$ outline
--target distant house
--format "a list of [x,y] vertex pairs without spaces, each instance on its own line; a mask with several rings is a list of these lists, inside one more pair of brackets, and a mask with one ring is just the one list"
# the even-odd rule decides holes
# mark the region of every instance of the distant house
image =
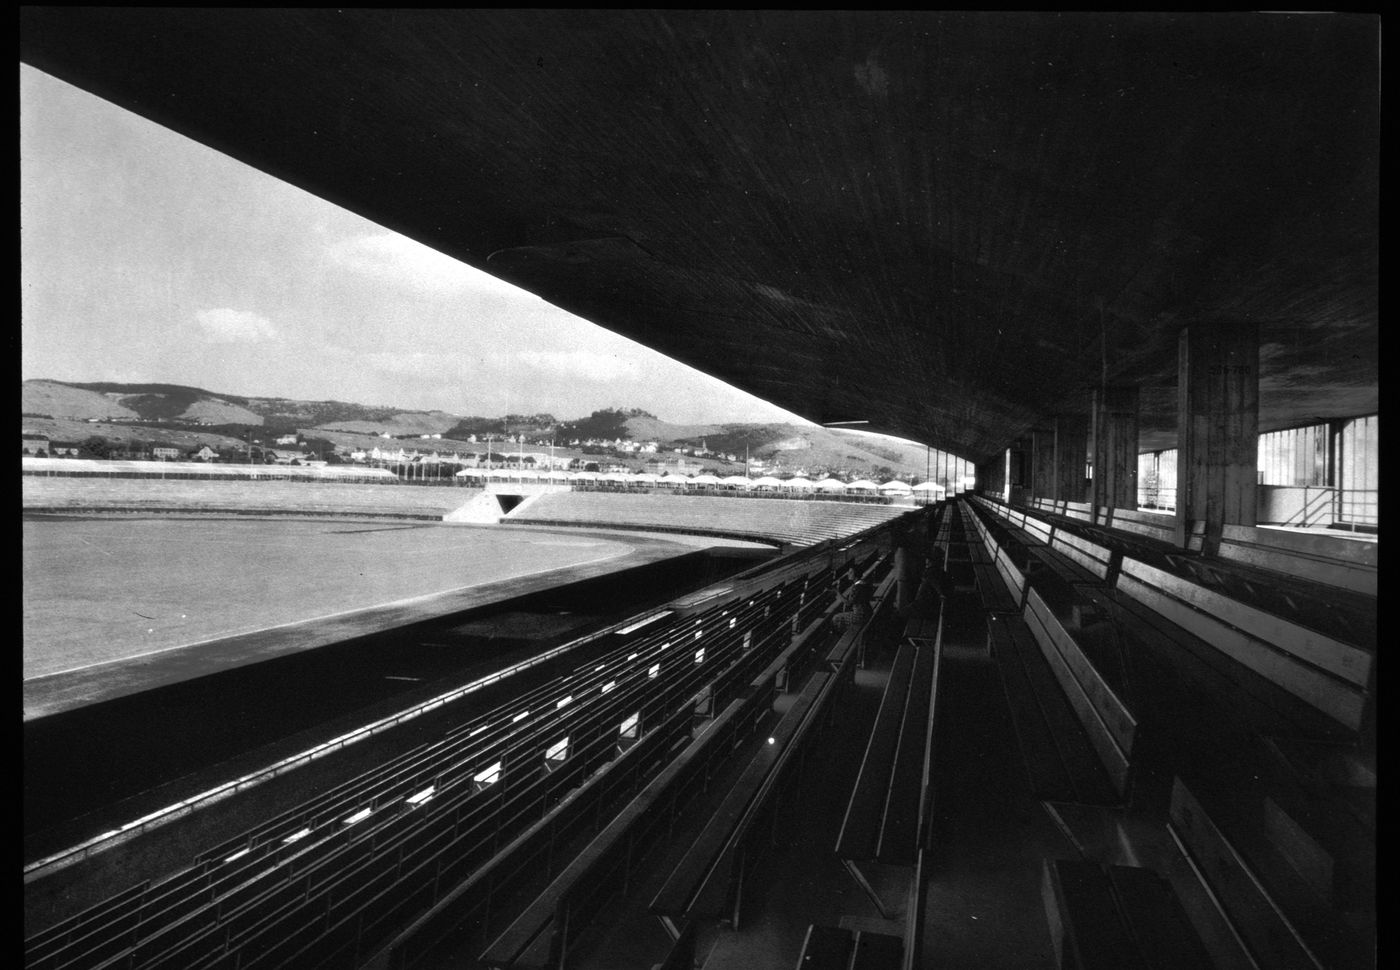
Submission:
[[36,454],[41,451],[48,455],[50,442],[48,435],[27,433],[22,433],[22,454]]
[[293,446],[298,445],[298,435],[292,434],[279,436],[276,440],[276,445]]
[[82,446],[76,442],[68,442],[51,440],[49,444],[49,455],[52,457],[78,457]]
[[216,461],[219,457],[218,453],[208,445],[205,445],[200,448],[190,453],[189,457],[194,460],[206,462]]
[[172,461],[177,460],[181,457],[181,451],[179,448],[164,446],[156,446],[151,449],[152,457],[157,460],[168,460]]

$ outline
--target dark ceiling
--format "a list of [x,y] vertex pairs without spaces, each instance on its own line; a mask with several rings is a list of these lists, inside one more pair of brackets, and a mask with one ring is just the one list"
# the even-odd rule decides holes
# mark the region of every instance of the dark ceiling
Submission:
[[1173,444],[1176,340],[1181,327],[1253,320],[1261,326],[1261,430],[1377,409],[1379,17],[1367,15],[1232,15],[274,10],[241,11],[22,7],[23,61],[535,293],[556,304],[817,422],[857,421],[983,461],[1039,422],[1086,411],[1088,389],[1103,381],[1142,386],[1143,448]]

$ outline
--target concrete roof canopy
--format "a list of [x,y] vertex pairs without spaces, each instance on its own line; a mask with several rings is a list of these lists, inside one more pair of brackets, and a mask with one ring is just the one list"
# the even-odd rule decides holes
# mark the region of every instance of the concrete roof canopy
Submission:
[[855,421],[983,462],[1040,422],[1086,411],[1088,388],[1113,382],[1141,387],[1142,447],[1174,444],[1177,334],[1186,326],[1249,321],[1260,325],[1260,430],[1375,411],[1378,391],[1379,16],[1364,14],[1150,14],[107,8],[21,7],[23,61],[532,292],[561,307],[819,423]]

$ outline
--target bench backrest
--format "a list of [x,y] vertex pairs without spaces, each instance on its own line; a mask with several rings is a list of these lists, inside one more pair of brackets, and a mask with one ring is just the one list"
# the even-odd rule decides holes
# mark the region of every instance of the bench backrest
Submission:
[[1350,729],[1357,730],[1362,725],[1373,662],[1370,653],[1245,604],[1193,582],[1125,556],[1116,588]]
[[1128,789],[1130,760],[1137,729],[1137,721],[1122,698],[1111,687],[1035,590],[1031,588],[1026,597],[1024,618],[1115,788],[1121,796]]
[[1061,528],[1055,528],[1050,540],[1051,547],[1100,579],[1110,583],[1116,570],[1117,557],[1112,549]]
[[[1144,536],[1168,543],[1175,543],[1176,519],[1173,514],[1120,508],[1100,507],[1098,521],[1101,525]],[[1203,533],[1203,523],[1199,523],[1201,527],[1192,530],[1192,538],[1198,540]]]
[[1221,559],[1282,572],[1326,585],[1339,587],[1374,596],[1378,593],[1377,572],[1378,543],[1330,535],[1231,525],[1224,525],[1218,554]]
[[1047,521],[1034,514],[1021,513],[1020,518],[1024,531],[1038,541],[1046,544],[1050,543],[1053,530],[1053,526]]

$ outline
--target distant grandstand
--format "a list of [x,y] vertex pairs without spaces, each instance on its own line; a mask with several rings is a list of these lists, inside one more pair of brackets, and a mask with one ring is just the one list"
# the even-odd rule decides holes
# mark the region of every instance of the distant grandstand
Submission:
[[[518,483],[516,488],[528,494],[500,504],[487,501],[488,515],[468,520],[453,515],[486,493],[481,488],[462,485],[405,484],[388,470],[336,466],[314,467],[211,465],[25,458],[21,489],[23,508],[27,512],[197,513],[201,514],[367,516],[437,521],[445,518],[480,523],[642,530],[766,542],[779,546],[807,546],[863,531],[910,511],[909,504],[882,504],[878,498],[861,503],[842,496],[739,492],[735,495],[764,496],[763,501],[744,501],[718,494],[676,493],[669,489],[597,490],[593,482],[577,486]],[[488,484],[489,491],[512,492],[509,482]]]
[[606,526],[749,539],[767,539],[794,546],[806,546],[859,533],[912,510],[908,506],[851,504],[836,501],[780,499],[748,502],[712,496],[672,495],[657,493],[625,493],[563,491],[541,494],[509,514],[503,522],[552,526]]
[[21,483],[22,504],[25,512],[174,512],[261,515],[350,515],[437,520],[463,504],[475,491],[453,486],[401,486],[390,473],[387,485],[334,479],[268,480],[202,480],[191,478],[160,479],[147,476],[138,481],[130,478],[23,476]]

